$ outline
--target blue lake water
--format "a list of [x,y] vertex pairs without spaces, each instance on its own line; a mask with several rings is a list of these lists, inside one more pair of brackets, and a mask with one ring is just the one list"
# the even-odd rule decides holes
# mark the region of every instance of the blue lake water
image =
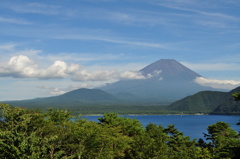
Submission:
[[[140,121],[144,127],[150,123],[153,123],[157,125],[161,125],[164,127],[168,127],[166,126],[170,124],[175,125],[175,126],[179,131],[184,133],[185,136],[190,136],[193,140],[195,137],[198,141],[199,138],[204,138],[204,137],[203,133],[207,133],[207,130],[206,130],[208,126],[215,123],[219,121],[225,122],[230,124],[231,128],[238,132],[240,131],[240,125],[236,125],[236,124],[240,118],[240,116],[235,116],[215,115],[124,115],[124,117],[126,117],[136,119]],[[99,122],[98,118],[103,116],[83,116],[83,118],[87,118],[87,119],[92,121]]]

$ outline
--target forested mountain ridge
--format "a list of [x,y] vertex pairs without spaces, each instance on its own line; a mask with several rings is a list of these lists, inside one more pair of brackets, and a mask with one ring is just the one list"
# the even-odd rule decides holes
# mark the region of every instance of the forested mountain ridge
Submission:
[[233,96],[231,96],[235,93],[240,92],[240,87],[238,87],[234,89],[227,93],[226,94],[225,100],[220,104],[216,107],[216,109],[211,113],[214,114],[231,114],[235,115],[236,114],[240,115],[240,101],[235,101]]
[[235,101],[233,96],[231,95],[237,92],[240,92],[240,87],[237,87],[229,92],[209,91],[203,91],[187,97],[173,103],[169,105],[168,109],[172,111],[176,111],[197,112],[207,112],[213,114],[240,114],[240,103],[239,101]]
[[226,97],[226,93],[225,92],[211,91],[203,91],[201,92],[200,92],[190,96],[184,98],[169,105],[168,108],[169,110],[180,111],[200,111],[198,112],[212,111],[220,104],[224,101]]

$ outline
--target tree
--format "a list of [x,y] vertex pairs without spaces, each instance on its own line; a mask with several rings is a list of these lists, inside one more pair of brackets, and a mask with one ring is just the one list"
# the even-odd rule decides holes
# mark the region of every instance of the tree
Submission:
[[196,158],[196,153],[197,149],[196,148],[196,144],[197,144],[195,140],[191,141],[189,136],[184,136],[184,134],[176,129],[174,125],[168,125],[168,129],[167,127],[164,131],[168,136],[167,143],[170,149],[170,153],[172,158],[182,158],[189,159]]
[[42,138],[40,138],[37,134],[38,129],[43,125],[44,115],[42,114],[37,110],[33,110],[23,109],[15,107],[10,107],[9,105],[5,104],[1,104],[0,108],[2,109],[3,113],[3,121],[1,121],[0,132],[0,158],[6,158],[10,159],[21,158],[41,158],[45,155],[46,151],[46,150],[45,146],[41,144]]
[[106,113],[108,114],[104,114],[103,118],[99,118],[99,120],[103,126],[104,125],[110,127],[118,127],[124,135],[131,136],[129,137],[139,134],[143,130],[143,126],[142,125],[138,120],[134,119],[127,118],[123,117],[119,117],[116,113]]
[[238,133],[232,129],[231,129],[229,124],[224,122],[216,122],[218,123],[208,126],[207,131],[208,129],[208,134],[205,134],[206,140],[211,140],[211,143],[208,144],[208,148],[210,149],[213,154],[214,158],[231,158],[235,159],[240,158],[239,151],[238,153],[240,146],[240,137]]
[[166,133],[162,132],[164,131],[164,128],[162,126],[158,126],[154,124],[150,123],[151,124],[147,125],[145,131],[144,131],[140,134],[133,137],[132,149],[127,153],[128,158],[137,159],[144,159],[148,158],[149,159],[168,158],[169,154],[168,153],[168,145],[166,144],[167,140],[167,136]]

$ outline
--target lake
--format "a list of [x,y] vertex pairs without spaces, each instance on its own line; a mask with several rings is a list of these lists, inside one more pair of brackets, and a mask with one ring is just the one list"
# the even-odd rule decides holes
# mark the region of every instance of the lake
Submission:
[[[236,125],[236,124],[240,118],[240,116],[236,116],[216,115],[123,115],[123,117],[126,117],[136,119],[140,121],[144,127],[150,123],[153,123],[157,125],[161,125],[165,127],[170,124],[175,125],[175,126],[179,131],[184,133],[185,136],[190,136],[192,140],[193,139],[195,138],[197,139],[202,138],[204,137],[203,133],[207,133],[207,130],[206,130],[208,126],[215,123],[219,121],[225,122],[230,124],[231,128],[238,132],[240,131],[240,125]],[[103,116],[83,116],[83,118],[87,118],[89,120],[98,122],[98,118]]]

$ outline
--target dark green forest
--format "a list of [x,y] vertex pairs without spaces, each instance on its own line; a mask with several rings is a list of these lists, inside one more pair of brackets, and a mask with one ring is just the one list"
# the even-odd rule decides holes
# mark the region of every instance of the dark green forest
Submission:
[[71,116],[71,112],[63,109],[49,109],[47,112],[43,113],[38,110],[15,107],[10,106],[6,104],[1,104],[1,110],[3,118],[0,122],[0,158],[3,159],[77,159],[184,159],[214,159],[225,158],[240,159],[240,134],[232,129],[228,123],[218,122],[206,128],[208,133],[203,135],[203,139],[192,140],[181,132],[179,132],[172,124],[165,128],[160,125],[156,125],[151,123],[145,127],[137,120],[118,116],[116,113],[107,113],[97,122],[90,121],[76,117]]

